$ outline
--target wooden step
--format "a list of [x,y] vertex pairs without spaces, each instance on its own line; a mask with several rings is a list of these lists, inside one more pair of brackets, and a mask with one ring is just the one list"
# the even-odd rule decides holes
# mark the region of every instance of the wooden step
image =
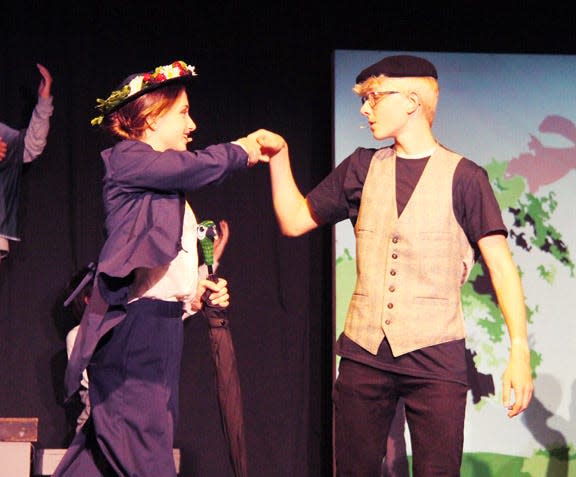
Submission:
[[36,442],[38,437],[38,418],[35,417],[31,418],[8,417],[10,418],[0,418],[0,441],[17,442]]
[[[34,454],[33,473],[34,476],[51,476],[67,450],[63,448],[57,448],[55,449],[37,449]],[[177,472],[178,474],[180,471],[180,449],[173,449],[174,460]],[[1,473],[0,477],[4,477]]]

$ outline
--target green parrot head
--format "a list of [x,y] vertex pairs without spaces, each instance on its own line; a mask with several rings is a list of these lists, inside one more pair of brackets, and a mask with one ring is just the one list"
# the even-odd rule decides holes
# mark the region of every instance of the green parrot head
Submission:
[[202,250],[204,257],[204,261],[210,268],[214,262],[214,242],[218,237],[217,227],[214,221],[210,220],[204,220],[197,226],[197,236],[202,248]]

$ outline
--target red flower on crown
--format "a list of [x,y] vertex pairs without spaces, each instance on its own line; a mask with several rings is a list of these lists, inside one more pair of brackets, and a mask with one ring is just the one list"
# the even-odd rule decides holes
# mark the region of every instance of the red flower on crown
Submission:
[[178,68],[180,72],[180,76],[181,76],[188,73],[186,72],[188,71],[184,62],[180,61],[176,61],[172,63],[172,66]]

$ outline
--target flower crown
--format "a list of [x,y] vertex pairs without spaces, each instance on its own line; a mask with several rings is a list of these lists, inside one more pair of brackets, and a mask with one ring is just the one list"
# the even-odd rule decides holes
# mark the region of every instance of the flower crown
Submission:
[[102,123],[104,116],[115,110],[126,102],[139,96],[145,93],[149,90],[154,89],[168,81],[188,77],[197,76],[194,66],[187,65],[184,61],[178,60],[168,65],[160,66],[149,72],[133,75],[130,80],[119,89],[115,90],[105,99],[96,98],[97,104],[95,107],[101,114],[91,120],[91,125],[99,125]]

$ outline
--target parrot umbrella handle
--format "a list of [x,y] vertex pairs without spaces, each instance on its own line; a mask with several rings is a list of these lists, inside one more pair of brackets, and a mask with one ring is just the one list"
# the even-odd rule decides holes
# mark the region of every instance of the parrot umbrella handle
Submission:
[[[207,289],[202,297],[204,314],[208,320],[211,349],[216,371],[216,385],[223,427],[229,446],[230,455],[236,477],[247,477],[247,457],[245,440],[241,391],[233,342],[230,330],[227,309],[211,303],[209,299],[211,291]],[[214,260],[214,241],[218,236],[216,224],[211,220],[205,220],[198,225],[197,233],[209,274],[208,279],[216,283],[218,279],[213,270]]]
[[197,226],[197,236],[201,246],[203,255],[204,261],[208,268],[209,275],[213,275],[214,253],[214,242],[218,237],[217,227],[214,221],[210,220],[204,220]]

